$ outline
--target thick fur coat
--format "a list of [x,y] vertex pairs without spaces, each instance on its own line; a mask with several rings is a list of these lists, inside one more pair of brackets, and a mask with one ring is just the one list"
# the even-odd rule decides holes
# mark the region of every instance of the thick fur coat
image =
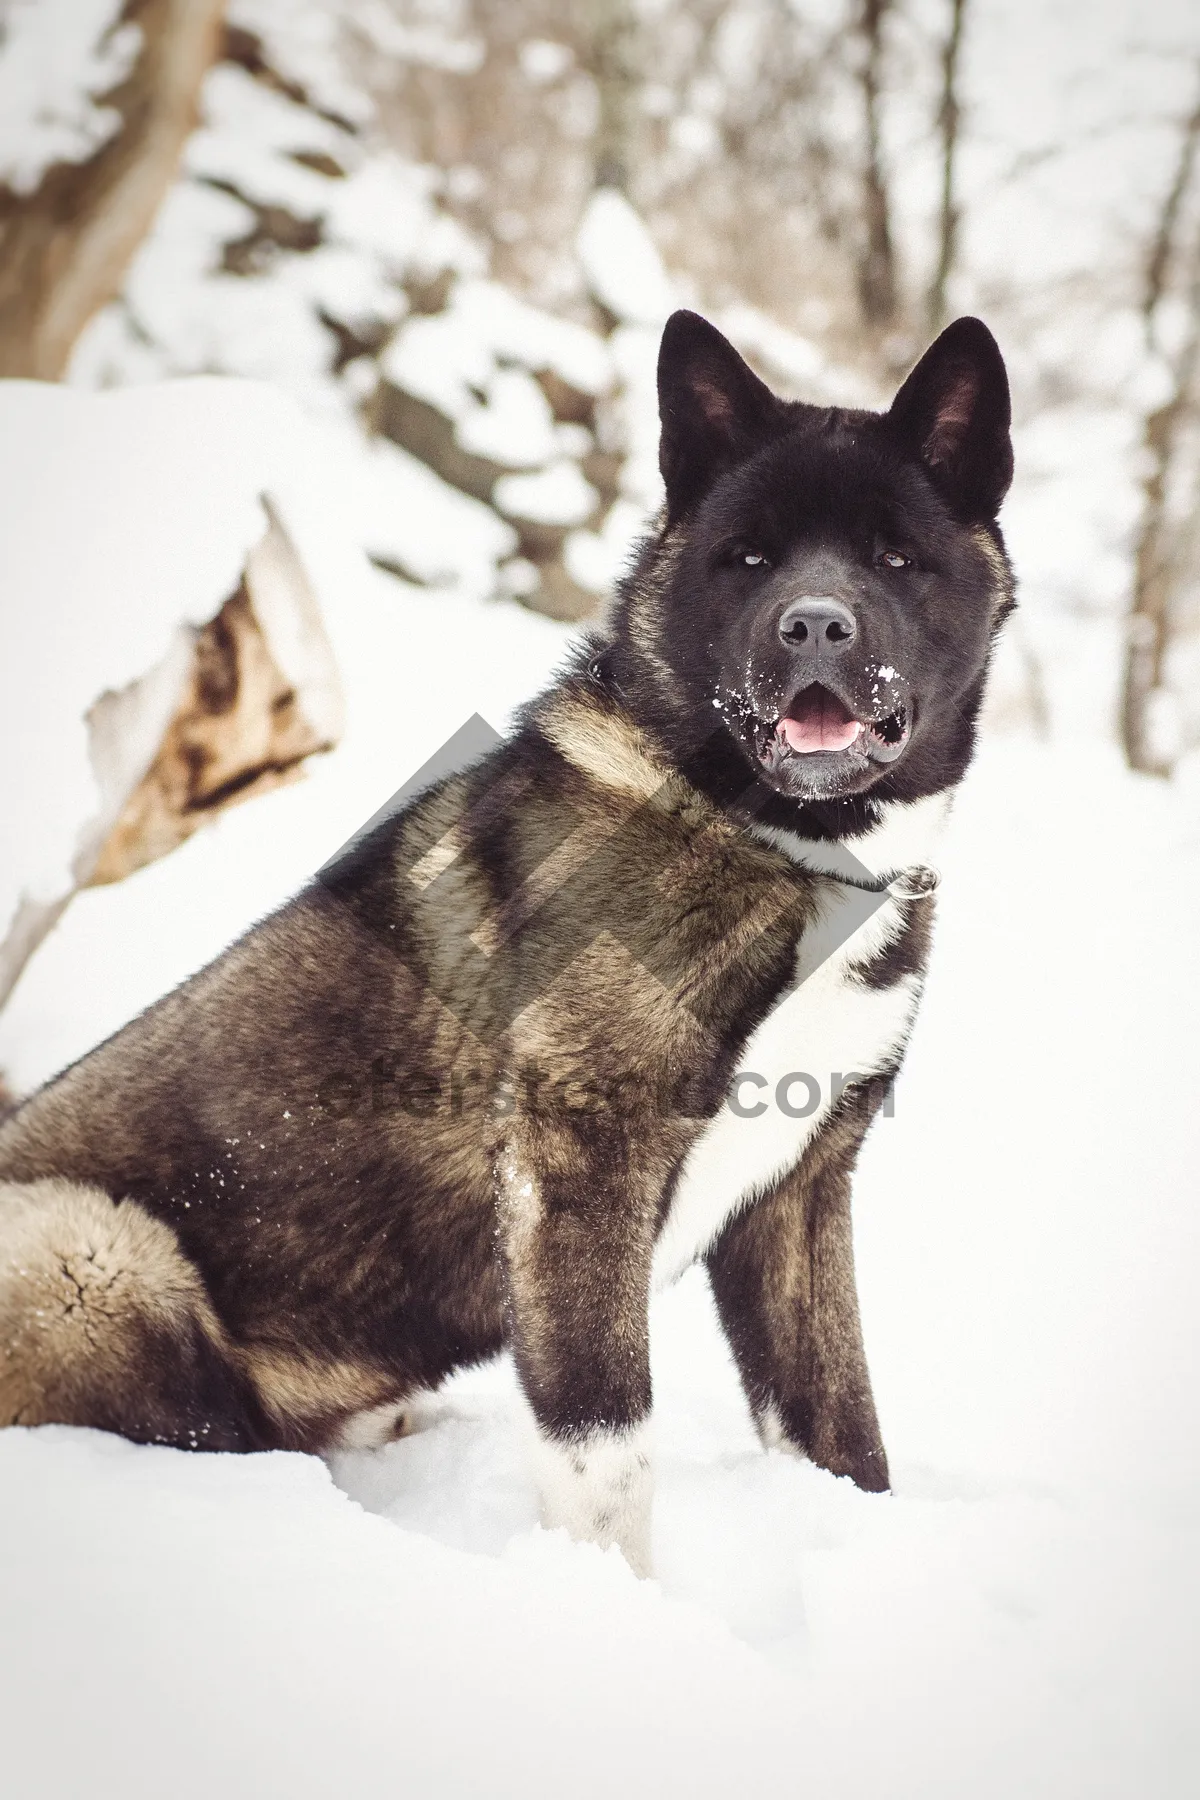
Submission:
[[511,1347],[535,1424],[545,1518],[649,1566],[651,1388],[646,1314],[652,1286],[703,1257],[761,1436],[878,1490],[888,1477],[862,1346],[853,1270],[849,1183],[860,1145],[903,1055],[930,946],[930,844],[971,755],[991,644],[1013,596],[996,514],[1011,476],[1007,385],[998,349],[979,321],[958,320],[926,354],[885,415],[780,402],[703,319],[680,312],[667,324],[659,366],[666,509],[622,587],[610,637],[586,646],[491,755],[419,793],[214,963],[29,1099],[0,1129],[0,1424],[69,1421],[181,1446],[241,1450],[379,1442],[402,1429],[406,1401],[459,1367]]

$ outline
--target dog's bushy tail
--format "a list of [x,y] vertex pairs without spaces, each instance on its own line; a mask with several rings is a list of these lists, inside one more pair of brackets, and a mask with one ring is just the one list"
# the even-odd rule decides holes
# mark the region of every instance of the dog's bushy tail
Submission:
[[170,1227],[131,1200],[115,1201],[100,1189],[58,1177],[23,1183],[0,1183],[0,1425],[72,1424],[116,1431],[134,1440],[200,1449],[248,1450],[263,1447],[272,1437],[257,1396],[229,1350],[203,1281]]

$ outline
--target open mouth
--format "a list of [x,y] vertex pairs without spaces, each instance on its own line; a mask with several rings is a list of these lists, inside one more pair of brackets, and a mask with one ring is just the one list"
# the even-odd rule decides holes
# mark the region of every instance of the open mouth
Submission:
[[875,762],[890,762],[900,754],[908,738],[910,725],[907,709],[902,705],[881,720],[859,719],[840,698],[818,682],[804,687],[777,722],[761,757],[765,763],[775,762],[782,756],[864,756]]

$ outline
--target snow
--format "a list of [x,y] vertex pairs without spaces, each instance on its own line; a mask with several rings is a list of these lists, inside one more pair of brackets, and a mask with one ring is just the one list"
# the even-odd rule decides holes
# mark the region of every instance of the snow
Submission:
[[[597,501],[576,465],[595,445],[587,427],[557,422],[537,375],[552,376],[606,407],[617,376],[613,354],[597,332],[534,307],[486,275],[486,254],[438,204],[442,177],[252,78],[242,67],[222,63],[209,72],[203,88],[203,125],[188,139],[183,166],[130,270],[121,300],[98,314],[75,349],[69,378],[82,387],[122,386],[178,374],[220,372],[271,383],[291,394],[333,439],[359,542],[386,567],[475,595],[531,593],[539,584],[532,564],[508,566],[518,543],[502,513],[573,527],[591,518]],[[508,470],[541,474],[541,484],[498,511],[480,505],[372,435],[372,402],[381,378],[435,407],[452,423],[459,448]],[[312,88],[330,13],[306,0],[290,0],[278,22],[283,71]],[[329,319],[371,348],[336,368]],[[270,8],[243,5],[232,20],[276,43]],[[387,19],[351,6],[343,23],[369,40],[386,31]],[[443,286],[446,304],[431,315],[423,291]],[[644,512],[624,507],[617,517],[640,526]],[[357,115],[324,97],[327,113]]]
[[612,383],[613,369],[602,340],[578,325],[551,318],[489,280],[477,279],[456,282],[443,312],[405,320],[380,361],[385,378],[425,400],[459,423],[458,439],[464,447],[513,468],[547,462],[559,445],[549,405],[528,371],[550,370],[584,394],[602,394]]
[[620,417],[626,456],[621,475],[621,489],[626,498],[643,507],[645,514],[654,514],[663,499],[658,460],[657,379],[658,331],[640,325],[619,326],[609,341],[620,384]]
[[590,289],[620,322],[634,325],[661,326],[674,305],[671,284],[659,254],[643,222],[625,197],[613,189],[598,189],[586,205],[577,234],[576,250]]
[[566,44],[546,39],[530,39],[519,48],[519,60],[522,72],[530,80],[539,84],[559,80],[571,67],[574,59],[572,50]]
[[548,524],[579,525],[589,518],[599,503],[599,496],[586,480],[575,463],[561,459],[532,474],[501,477],[493,489],[493,499],[502,514]]
[[[697,1761],[696,1793],[718,1797],[767,1758],[748,1741],[762,1698],[755,1660],[714,1621],[673,1606],[636,1582],[619,1561],[592,1553],[582,1563],[565,1542],[526,1540],[498,1560],[452,1551],[372,1518],[337,1492],[319,1465],[284,1455],[239,1462],[213,1458],[180,1479],[174,1457],[51,1430],[35,1442],[14,1431],[0,1445],[12,1535],[5,1538],[6,1600],[29,1619],[21,1658],[4,1667],[5,1766],[18,1791],[56,1796],[183,1795],[307,1796],[394,1790],[439,1795],[607,1794],[628,1783],[630,1754],[648,1794],[670,1783],[683,1745]],[[39,1594],[37,1559],[10,1555],[15,1543],[57,1545],[61,1556],[53,1598]],[[51,1695],[70,1694],[71,1730],[65,1734]],[[68,1497],[84,1490],[92,1497],[82,1529]],[[55,1500],[44,1510],[41,1474],[51,1475]]]
[[649,506],[626,499],[618,499],[597,531],[580,530],[570,533],[564,543],[564,561],[570,576],[582,586],[600,594],[610,594],[615,583],[631,559],[632,547],[644,529]]
[[886,404],[887,397],[876,392],[846,369],[832,364],[812,341],[784,328],[756,308],[743,304],[726,307],[714,320],[745,357],[751,357],[778,391],[815,403],[872,407]]
[[554,454],[554,422],[549,404],[538,385],[524,370],[500,368],[489,379],[486,402],[471,407],[461,418],[456,435],[461,446],[474,454],[519,467],[537,467]]
[[[516,708],[557,666],[568,640],[564,628],[520,609],[481,601],[457,586],[421,592],[340,554],[357,523],[353,508],[363,497],[354,478],[343,492],[332,483],[317,502],[286,514],[322,599],[325,625],[342,676],[346,708],[345,735],[334,754],[311,761],[304,780],[221,814],[169,856],[117,884],[83,891],[27,968],[0,1016],[0,1068],[20,1091],[37,1084],[211,958],[248,924],[295,891],[475,711],[502,731]],[[448,493],[422,466],[388,445],[379,448],[413,483],[393,489],[399,498],[398,531]],[[441,515],[441,529],[453,532],[461,521]],[[481,506],[477,510],[496,530],[507,530]],[[5,806],[17,802],[6,781]],[[408,553],[412,533],[399,540]],[[329,461],[337,464],[335,435]]]
[[[71,890],[75,860],[112,818],[155,754],[189,667],[190,628],[206,622],[236,588],[249,553],[267,528],[260,496],[270,493],[308,557],[310,578],[326,593],[352,576],[361,555],[349,535],[338,536],[335,513],[317,525],[320,455],[303,414],[277,392],[245,383],[198,380],[94,396],[34,381],[0,383],[0,482],[5,494],[5,529],[0,535],[0,590],[17,610],[0,664],[0,763],[6,771],[0,825],[6,852],[0,870],[0,940],[21,898],[49,902]],[[328,723],[330,697],[275,582],[260,622],[315,724]],[[110,759],[98,770],[85,716],[101,695],[152,676],[127,727],[119,766]]]
[[348,0],[348,4],[330,6],[326,0],[230,0],[226,13],[230,26],[254,33],[263,44],[270,67],[305,91],[313,105],[360,128],[370,121],[372,108],[360,85],[345,78],[340,67],[343,32],[352,21],[361,31],[368,31],[371,17],[383,10],[375,0]]
[[51,165],[86,161],[113,135],[121,121],[117,111],[96,102],[120,83],[132,68],[142,44],[139,26],[121,22],[122,0],[2,0],[0,7],[0,182],[21,196],[34,191]]
[[[766,1792],[801,1779],[834,1796],[1187,1795],[1200,1768],[1191,1682],[1196,1646],[1199,1455],[1191,1426],[1200,1342],[1193,1292],[1200,1228],[1192,1196],[1200,1143],[1194,1022],[1200,983],[1192,898],[1200,871],[1200,783],[1135,780],[1103,745],[993,738],[960,796],[946,848],[933,974],[894,1111],[870,1137],[856,1186],[857,1241],[868,1348],[897,1491],[879,1498],[757,1444],[702,1278],[694,1270],[655,1304],[656,1583],[637,1585],[617,1559],[541,1531],[523,1455],[523,1413],[507,1361],[462,1375],[422,1405],[419,1431],[382,1451],[312,1459],[194,1457],[58,1428],[0,1436],[5,1618],[0,1634],[5,1757],[19,1792],[157,1794],[169,1756],[173,1792],[319,1795],[395,1783],[434,1794],[654,1791]],[[84,893],[30,966],[0,1022],[0,1062],[30,1083],[120,1022],[297,884],[476,708],[497,727],[561,656],[568,634],[532,615],[369,576],[328,610],[351,706],[347,741],[300,785],[264,796],[117,888]],[[54,1712],[61,1692],[72,1693],[69,1733]]]
[[373,557],[433,586],[453,586],[459,593],[486,597],[494,590],[496,563],[516,546],[515,533],[486,504],[459,493],[437,478],[425,464],[385,439],[364,445],[352,425],[329,434],[342,450],[344,503],[357,541],[364,543]]
[[[318,314],[322,308],[345,320],[396,323],[406,304],[397,279],[408,272],[479,271],[483,258],[459,227],[433,204],[434,174],[379,148],[368,157],[358,139],[329,120],[254,81],[243,69],[222,63],[210,71],[203,86],[203,123],[184,147],[184,176],[170,190],[129,271],[121,303],[100,313],[75,347],[70,379],[90,387],[177,374],[220,372],[277,382],[308,404],[334,411],[342,400],[329,371],[332,341]],[[285,209],[296,220],[320,224],[322,245],[309,253],[279,253],[250,279],[221,266],[224,246],[252,232],[256,216],[246,202]],[[330,156],[343,175],[321,174],[295,160],[298,154]],[[246,201],[212,184],[232,184]]]
[[[353,28],[369,46],[383,56],[429,68],[459,74],[474,73],[486,58],[486,41],[472,37],[464,31],[464,9],[454,0],[443,10],[434,5],[419,9],[428,16],[416,25],[399,18],[395,9],[384,0],[346,0],[345,13]],[[255,9],[269,21],[274,0],[254,0]],[[312,0],[298,0],[298,4],[312,4]]]
[[[1165,131],[1136,122],[1190,105],[1194,58],[1159,53],[1185,26],[1182,7],[1162,8],[1154,46],[1125,54],[1134,11],[1122,1],[1081,18],[1075,5],[983,9],[967,37],[974,123],[963,164],[971,306],[1025,284],[1030,317],[1005,335],[1021,398],[1041,370],[1087,365],[1091,382],[1022,406],[1006,530],[1024,588],[997,665],[991,726],[945,846],[933,970],[892,1116],[876,1124],[856,1178],[856,1238],[865,1333],[896,1492],[876,1497],[758,1444],[698,1271],[654,1302],[656,1580],[538,1526],[519,1395],[507,1360],[462,1375],[422,1403],[417,1432],[379,1453],[194,1457],[64,1428],[0,1432],[0,1769],[14,1793],[53,1797],[474,1795],[814,1793],[907,1800],[1190,1797],[1200,1774],[1194,1683],[1200,1613],[1196,1167],[1200,752],[1167,785],[1129,776],[1110,741],[1136,491],[1137,418],[1161,375],[1127,306],[1091,323],[1052,296],[1102,262],[1164,170]],[[209,379],[80,401],[56,390],[3,389],[6,516],[0,589],[22,657],[0,661],[5,791],[4,881],[58,880],[96,795],[81,715],[94,696],[163,661],[179,622],[207,617],[262,529],[261,489],[277,493],[322,603],[347,694],[345,740],[300,781],[233,811],[124,883],[78,895],[0,1013],[0,1069],[19,1091],[36,1085],[171,987],[299,885],[476,711],[499,730],[564,656],[567,630],[491,597],[538,579],[503,519],[358,423],[378,365],[362,356],[335,379],[318,311],[399,327],[382,369],[443,409],[467,443],[522,471],[497,485],[503,509],[564,525],[585,515],[570,470],[584,445],[553,423],[532,372],[546,368],[603,402],[629,451],[617,503],[597,530],[572,529],[564,553],[576,580],[605,592],[658,489],[653,362],[671,285],[643,227],[617,194],[593,197],[577,245],[588,286],[618,322],[610,338],[548,317],[488,279],[479,249],[437,207],[437,179],[225,67],[205,85],[205,120],[123,296],[84,336],[71,376],[86,387],[217,369],[266,378],[294,399]],[[117,38],[92,58],[111,0],[8,4],[0,60],[0,153],[86,154]],[[310,0],[234,0],[230,20],[266,37],[275,64],[351,124],[369,118],[360,87],[340,76],[329,7]],[[778,384],[818,401],[875,401],[813,345],[742,305],[715,316]],[[324,222],[325,244],[243,279],[221,269],[221,251],[256,215],[209,180]],[[479,47],[424,9],[413,27],[371,0],[338,9],[370,45],[440,67],[467,66]],[[36,15],[37,55],[76,61],[37,133],[3,102]],[[1000,730],[1026,713],[1033,651],[1051,704],[1049,742]],[[398,277],[450,275],[446,313],[408,313]],[[539,39],[521,53],[529,80],[556,81],[570,53]],[[330,154],[347,172],[332,179],[294,161],[301,148]],[[53,431],[54,506],[32,488]],[[428,586],[370,569],[361,549]]]

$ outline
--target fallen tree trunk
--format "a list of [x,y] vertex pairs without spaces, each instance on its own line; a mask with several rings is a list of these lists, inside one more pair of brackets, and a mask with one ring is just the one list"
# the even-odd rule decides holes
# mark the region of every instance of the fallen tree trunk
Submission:
[[352,581],[361,559],[335,528],[310,522],[324,487],[324,466],[304,440],[303,416],[269,391],[234,382],[194,381],[91,396],[58,384],[0,382],[0,488],[11,500],[0,548],[0,590],[12,598],[14,628],[0,670],[0,1010],[39,945],[81,889],[117,882],[169,853],[226,809],[299,777],[309,757],[334,747],[342,732],[341,682],[322,607]]

